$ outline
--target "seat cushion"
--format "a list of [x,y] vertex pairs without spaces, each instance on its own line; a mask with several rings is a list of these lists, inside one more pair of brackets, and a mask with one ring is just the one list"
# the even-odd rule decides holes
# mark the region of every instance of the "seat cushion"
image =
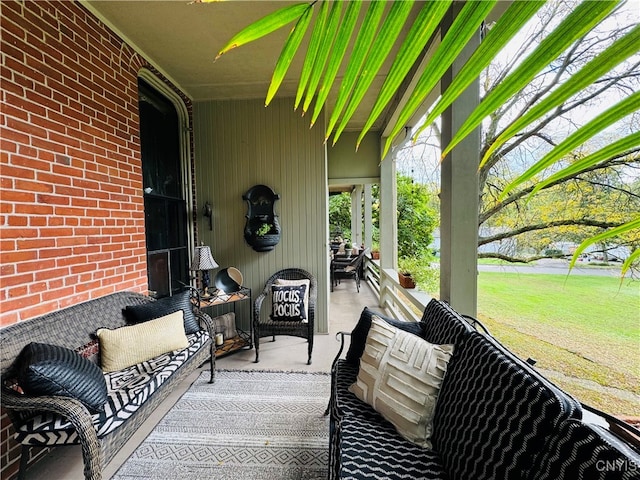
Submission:
[[[99,438],[109,434],[125,422],[151,396],[160,388],[167,379],[202,348],[209,339],[209,335],[203,331],[188,336],[189,346],[183,350],[176,352],[170,352],[120,371],[105,375],[108,397],[104,411],[91,416]],[[51,413],[37,414],[16,429],[15,439],[22,444],[33,445],[45,445],[78,444],[78,437],[71,423],[64,417]]]
[[422,480],[444,480],[449,478],[445,473],[438,453],[431,450],[427,450],[401,437],[390,423],[384,420],[379,421],[347,416],[340,422],[337,458],[337,468],[338,478],[344,479],[373,480]]
[[335,392],[331,404],[331,414],[334,419],[341,420],[345,415],[357,416],[361,416],[365,418],[382,420],[381,415],[377,412],[368,404],[357,398],[349,389],[352,384],[356,381],[359,369],[357,365],[350,363],[341,358],[336,364],[332,378],[332,391]]

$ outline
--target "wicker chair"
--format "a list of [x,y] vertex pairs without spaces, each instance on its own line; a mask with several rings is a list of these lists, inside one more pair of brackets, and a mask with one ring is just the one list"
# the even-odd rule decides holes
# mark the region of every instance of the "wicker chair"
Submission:
[[[305,270],[293,268],[277,271],[268,279],[263,290],[254,302],[253,329],[256,355],[255,362],[259,362],[259,339],[263,337],[272,336],[275,342],[275,335],[282,335],[295,336],[307,339],[308,343],[308,360],[306,364],[310,365],[311,361],[314,337],[314,323],[317,294],[317,282],[314,276]],[[278,279],[287,280],[301,280],[308,279],[310,283],[308,305],[308,315],[307,322],[295,321],[275,321],[270,318],[271,304],[271,288]]]
[[334,259],[331,263],[331,292],[338,283],[340,279],[354,278],[355,282],[358,294],[359,293],[361,276],[362,276],[363,263],[366,250],[362,250],[358,255],[347,260]]

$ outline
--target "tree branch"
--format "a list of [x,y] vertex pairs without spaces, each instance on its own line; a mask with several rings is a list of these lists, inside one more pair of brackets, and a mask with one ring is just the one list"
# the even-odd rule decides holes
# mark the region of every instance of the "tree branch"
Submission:
[[567,219],[563,220],[560,220],[538,224],[529,225],[509,231],[486,237],[479,237],[478,242],[478,246],[479,246],[509,238],[533,231],[537,231],[562,226],[583,226],[603,228],[603,229],[612,228],[622,225],[620,222],[604,222],[587,219]]
[[[640,147],[639,147],[587,168],[577,173],[557,180],[544,187],[543,190],[546,190],[555,186],[566,182],[572,179],[577,178],[583,174],[613,167],[620,166],[629,165],[630,161],[626,160],[627,156],[635,153],[640,152]],[[531,186],[509,195],[505,200],[495,205],[487,211],[479,213],[479,226],[489,218],[502,210],[507,206],[522,199],[532,192],[535,186]]]
[[503,260],[510,263],[528,263],[545,258],[549,258],[548,256],[544,256],[540,255],[523,258],[519,258],[506,255],[500,253],[492,252],[478,252],[478,258],[494,258],[498,259]]

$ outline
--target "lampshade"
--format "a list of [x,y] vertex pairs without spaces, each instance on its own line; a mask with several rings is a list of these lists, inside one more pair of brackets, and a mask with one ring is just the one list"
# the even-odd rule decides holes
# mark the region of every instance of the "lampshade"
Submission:
[[192,261],[191,270],[204,270],[204,271],[217,268],[219,266],[216,262],[213,257],[209,246],[202,245],[195,247],[194,255]]

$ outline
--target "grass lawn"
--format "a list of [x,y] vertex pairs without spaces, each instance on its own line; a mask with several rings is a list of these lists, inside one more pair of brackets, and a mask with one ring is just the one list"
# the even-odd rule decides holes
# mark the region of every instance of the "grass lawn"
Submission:
[[[492,272],[480,272],[478,286],[478,306],[479,318],[499,340],[523,359],[530,357],[537,360],[536,367],[564,389],[586,403],[613,414],[640,416],[640,282],[625,281],[621,286],[619,278],[611,277],[572,275],[547,275]],[[594,388],[590,381],[606,388]]]

